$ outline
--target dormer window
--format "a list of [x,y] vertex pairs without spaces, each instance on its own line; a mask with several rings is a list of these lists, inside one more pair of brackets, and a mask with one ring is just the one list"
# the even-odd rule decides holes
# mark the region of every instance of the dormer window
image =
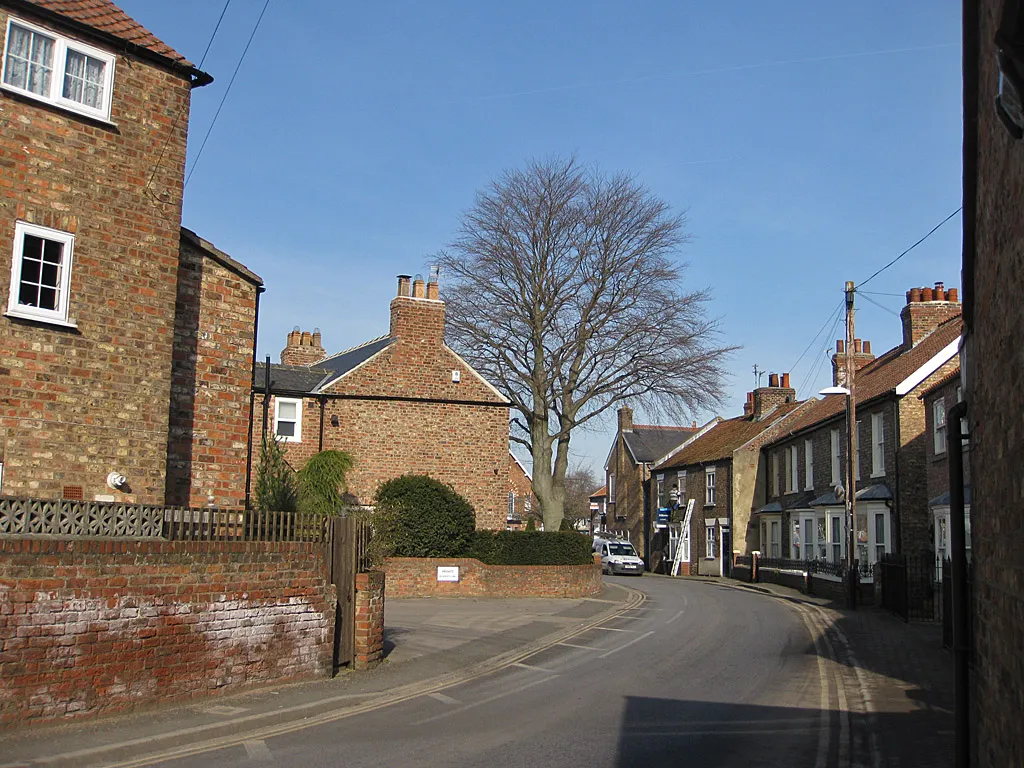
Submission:
[[115,56],[20,20],[9,19],[4,53],[2,83],[5,89],[79,113],[104,120],[109,120]]

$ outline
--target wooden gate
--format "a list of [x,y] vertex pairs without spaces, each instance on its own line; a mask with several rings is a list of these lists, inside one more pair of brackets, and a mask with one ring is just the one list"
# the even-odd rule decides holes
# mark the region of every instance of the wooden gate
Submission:
[[339,667],[352,664],[354,658],[355,636],[355,577],[357,570],[357,554],[358,528],[356,520],[350,517],[331,517],[330,522],[330,535],[327,543],[329,579],[336,586],[337,596],[335,611],[335,620],[333,665],[335,674]]

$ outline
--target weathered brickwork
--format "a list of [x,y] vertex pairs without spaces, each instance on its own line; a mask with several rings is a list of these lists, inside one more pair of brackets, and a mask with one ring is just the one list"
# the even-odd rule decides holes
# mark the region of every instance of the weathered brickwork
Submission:
[[333,651],[334,587],[326,581],[321,545],[293,543],[171,542],[34,539],[0,539],[0,727],[113,712],[166,700],[201,697],[254,684],[330,675]]
[[[977,206],[974,260],[963,265],[973,278],[971,333],[966,358],[972,475],[972,502],[971,506],[976,690],[970,696],[976,711],[977,764],[983,768],[1024,765],[1024,733],[1019,716],[1024,707],[1024,561],[1024,433],[1024,355],[1019,344],[1024,323],[1024,258],[1020,249],[1024,239],[1024,144],[1011,138],[992,108],[1000,86],[994,42],[1004,4],[1001,0],[981,0],[972,7],[980,14],[979,78],[975,102],[966,105],[965,133],[969,134],[973,119],[977,119],[976,200],[965,199],[965,214]],[[965,158],[965,176],[971,172],[971,158]]]
[[244,501],[252,364],[252,345],[258,282],[250,273],[217,259],[190,237],[183,237],[179,262],[167,468],[166,504],[177,506],[204,506],[212,503],[223,508],[241,507]]
[[376,570],[357,574],[355,588],[355,651],[354,668],[363,669],[376,665],[383,658],[384,636],[385,587],[386,577],[384,571]]
[[[485,565],[478,560],[465,558],[424,559],[418,558],[388,558],[385,567],[387,575],[386,592],[388,598],[433,597],[472,597],[495,598],[564,597],[572,598],[587,597],[600,593],[602,587],[600,558],[595,556],[594,565],[527,566]],[[438,582],[437,567],[459,567],[459,582]]]

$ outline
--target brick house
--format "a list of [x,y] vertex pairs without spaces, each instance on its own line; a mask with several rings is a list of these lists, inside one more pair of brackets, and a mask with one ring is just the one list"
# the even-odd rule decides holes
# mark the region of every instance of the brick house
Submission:
[[[689,501],[694,501],[689,526],[679,534],[681,573],[698,575],[730,575],[733,551],[742,553],[752,551],[753,530],[752,513],[764,503],[765,473],[760,457],[760,447],[777,434],[808,403],[796,401],[796,391],[789,386],[789,374],[770,374],[769,385],[749,392],[742,417],[717,420],[707,429],[655,465],[652,470],[652,503],[659,508],[675,506],[674,519],[682,526]],[[664,557],[674,557],[675,551],[665,551]],[[667,544],[667,536],[660,539]]]
[[[875,359],[867,342],[855,341],[854,356],[858,435],[856,470],[858,560],[866,577],[884,552],[929,552],[932,547],[931,519],[928,503],[925,405],[918,395],[954,370],[962,325],[957,290],[937,287],[909,291],[902,313],[903,343]],[[845,397],[831,396],[813,402],[785,426],[782,434],[763,448],[768,480],[767,502],[757,514],[758,548],[765,556],[845,562],[848,538],[842,488],[845,484],[846,452]],[[833,356],[833,384],[844,385],[846,352],[840,340]]]
[[[949,409],[962,400],[961,372],[958,364],[954,370],[929,387],[919,395],[925,405],[926,429],[925,445],[927,456],[927,492],[932,521],[933,539],[933,549],[936,559],[936,580],[940,579],[943,560],[949,557],[950,547],[949,533],[950,513],[950,496],[946,417]],[[969,445],[966,441],[963,445],[965,478],[964,487],[968,558],[970,555],[970,514],[971,494],[969,460]],[[962,423],[962,433],[967,434],[967,424],[965,419]]]
[[153,503],[239,505],[244,490],[253,333],[260,279],[212,245],[180,226],[190,91],[213,80],[106,0],[0,0],[0,32],[4,53],[0,90],[0,164],[0,290],[4,308],[0,329],[0,493],[21,496]]
[[1024,361],[1019,342],[1024,322],[1024,271],[1022,265],[1024,185],[1024,120],[1014,108],[1024,92],[1022,46],[1024,42],[1023,6],[1020,0],[965,0],[963,18],[964,103],[963,180],[963,265],[964,297],[963,396],[967,403],[970,434],[971,526],[974,664],[970,697],[975,754],[971,764],[984,768],[1024,764],[1024,730],[1020,726],[1021,692],[1024,688],[1024,562],[1022,556],[1024,509],[1021,469],[1024,464],[1024,386]]
[[606,486],[602,486],[591,494],[589,498],[590,506],[590,533],[607,530],[607,503],[608,495]]
[[506,519],[506,529],[511,530],[525,530],[527,519],[535,509],[535,500],[532,489],[532,478],[528,470],[513,452],[509,451],[508,474],[508,493]]
[[[640,556],[645,558],[645,530],[650,531],[650,510],[646,505],[651,466],[699,432],[695,423],[690,427],[672,426],[634,425],[632,408],[625,406],[617,411],[617,430],[605,464],[607,499],[607,529],[627,537],[632,541]],[[645,510],[648,522],[645,527]]]
[[[502,529],[506,527],[510,479],[508,400],[444,344],[445,304],[439,298],[437,281],[414,280],[399,275],[398,294],[390,303],[390,333],[331,356],[325,354],[319,332],[291,331],[279,364],[270,365],[267,431],[283,441],[288,462],[297,470],[320,449],[346,450],[356,461],[349,478],[349,491],[355,503],[370,504],[379,483],[406,473],[425,474],[450,484],[473,504],[479,528]],[[255,382],[257,410],[264,406],[266,367],[259,364]]]

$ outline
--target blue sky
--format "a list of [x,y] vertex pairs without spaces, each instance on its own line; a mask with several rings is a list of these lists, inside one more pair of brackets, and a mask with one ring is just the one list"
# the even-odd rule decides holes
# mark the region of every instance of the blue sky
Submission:
[[[340,350],[386,332],[396,273],[423,271],[430,255],[449,243],[477,188],[528,158],[571,154],[609,170],[627,170],[677,210],[686,211],[692,242],[679,252],[687,285],[712,289],[710,312],[721,320],[722,342],[743,347],[732,359],[721,416],[739,415],[755,364],[767,371],[790,371],[801,396],[813,395],[831,376],[824,351],[842,331],[825,335],[793,366],[841,300],[844,280],[863,281],[959,206],[961,194],[960,8],[953,0],[835,3],[813,0],[710,2],[403,2],[343,3],[324,0],[272,0],[185,193],[184,223],[260,274],[268,285],[261,307],[259,354],[277,356],[291,327],[320,328],[329,351]],[[960,285],[960,216],[871,283],[858,301],[858,336],[871,340],[876,354],[899,343],[902,294],[913,285]],[[189,148],[190,168],[262,7],[260,0],[233,0],[203,67],[217,81],[193,93]],[[217,0],[120,0],[124,10],[197,64],[224,4]],[[614,429],[614,416],[573,441],[575,459],[599,473]]]

